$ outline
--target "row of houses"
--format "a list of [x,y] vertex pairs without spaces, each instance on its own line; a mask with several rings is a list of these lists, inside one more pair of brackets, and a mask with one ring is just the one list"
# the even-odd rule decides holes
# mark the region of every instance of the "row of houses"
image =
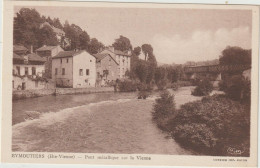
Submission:
[[26,48],[24,46],[14,45],[13,50],[13,90],[40,89],[54,87],[82,88],[87,87],[93,87],[104,86],[119,79],[126,78],[125,73],[130,70],[130,52],[124,52],[116,50],[112,47],[108,47],[97,54],[93,55],[84,50],[65,51],[59,46],[47,46],[45,45],[35,50],[35,54],[32,50],[30,51]]

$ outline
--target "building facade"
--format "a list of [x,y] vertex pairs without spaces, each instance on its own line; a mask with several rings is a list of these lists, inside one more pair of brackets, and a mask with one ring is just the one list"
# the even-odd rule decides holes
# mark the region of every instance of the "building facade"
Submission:
[[79,51],[62,51],[52,58],[52,78],[55,82],[56,83],[56,87],[79,88],[94,87],[96,86],[96,58],[87,52],[83,50]]
[[109,47],[100,52],[100,54],[110,54],[118,64],[117,67],[117,79],[121,79],[126,77],[125,76],[126,71],[130,71],[130,52],[124,52],[117,50],[116,51],[113,47]]
[[44,64],[45,72],[45,77],[47,78],[51,78],[52,76],[52,68],[51,70],[52,66],[52,57],[53,57],[59,53],[60,51],[64,51],[63,50],[60,46],[47,46],[45,45],[40,48],[39,47],[36,51],[36,54],[46,59],[45,66]]
[[46,88],[47,79],[46,81],[42,76],[44,72],[44,67],[45,59],[33,53],[29,54],[25,54],[19,55],[14,52],[16,52],[14,49],[13,58],[13,77],[12,84],[13,90],[27,90],[38,89],[42,89]]
[[94,54],[94,55],[96,58],[96,65],[97,77],[97,81],[96,81],[98,86],[104,86],[114,82],[119,78],[119,73],[118,68],[119,64],[116,61],[111,55],[106,53],[102,54],[101,53],[99,54]]

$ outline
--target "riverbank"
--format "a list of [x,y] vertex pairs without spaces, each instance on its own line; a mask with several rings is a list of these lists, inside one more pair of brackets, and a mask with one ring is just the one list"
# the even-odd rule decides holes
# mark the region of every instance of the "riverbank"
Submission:
[[74,94],[82,94],[99,93],[110,92],[114,92],[114,87],[91,87],[89,88],[64,88],[48,89],[44,89],[26,90],[17,90],[13,91],[13,100],[17,100],[22,99],[39,97],[51,95],[55,95]]
[[[77,95],[61,95],[62,98],[58,97],[57,105],[49,103],[50,98],[42,107],[34,105],[30,109],[33,111],[44,111],[50,105],[49,109],[56,109],[42,114],[38,118],[13,125],[13,138],[12,151],[35,152],[61,152],[104,153],[122,153],[129,154],[133,153],[150,154],[192,155],[194,153],[181,147],[165,133],[160,130],[152,120],[151,111],[157,95],[153,95],[145,100],[137,99],[137,93],[99,93],[101,94]],[[191,87],[186,87],[174,92],[177,106],[198,99],[190,94]],[[43,98],[35,98],[42,102]],[[21,106],[25,103],[21,99]],[[30,104],[31,102],[25,102]]]

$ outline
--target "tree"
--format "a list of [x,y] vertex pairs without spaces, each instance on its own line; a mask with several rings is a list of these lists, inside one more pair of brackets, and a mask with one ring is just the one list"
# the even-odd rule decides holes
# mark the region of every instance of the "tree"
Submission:
[[39,30],[40,24],[43,23],[43,20],[39,13],[34,9],[25,8],[21,8],[19,12],[17,14],[16,12],[16,17],[14,17],[14,23],[13,36],[13,40],[14,44],[23,44],[25,47],[30,48],[30,46],[33,46],[35,48],[39,47],[38,45],[37,47],[38,40],[36,37],[36,35]]
[[141,47],[137,46],[139,47],[135,47],[133,51],[133,53],[136,55],[134,56],[139,56],[141,53]]
[[63,29],[63,27],[61,23],[60,22],[59,18],[54,18],[53,21],[53,26],[60,29]]
[[87,49],[88,45],[89,41],[90,43],[90,38],[86,31],[83,31],[79,36],[79,45],[80,49]]
[[49,27],[49,26],[45,26],[41,28],[37,34],[38,44],[38,46],[46,45],[50,45],[53,46],[58,45],[58,39],[57,39],[55,34],[52,29],[52,28]]
[[53,21],[48,15],[48,19],[47,17],[46,22],[47,22],[51,25],[53,25]]
[[153,49],[151,45],[149,44],[143,44],[141,47],[143,52],[145,56],[145,59],[146,61],[149,56],[150,55],[153,53]]
[[240,47],[233,47],[227,46],[222,52],[222,54],[219,60],[220,64],[222,65],[226,65],[243,64],[251,64],[251,50],[247,50],[243,49]]
[[125,51],[131,50],[132,48],[132,46],[130,40],[128,38],[121,35],[120,36],[117,40],[116,38],[115,41],[112,45],[116,50],[119,50],[124,52]]
[[104,48],[104,45],[95,38],[92,38],[90,41],[89,45],[88,43],[87,51],[92,54],[97,54],[100,50]]

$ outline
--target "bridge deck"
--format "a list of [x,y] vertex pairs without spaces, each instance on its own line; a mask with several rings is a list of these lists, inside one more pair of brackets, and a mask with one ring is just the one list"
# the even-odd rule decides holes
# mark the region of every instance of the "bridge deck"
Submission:
[[211,65],[207,66],[200,66],[190,67],[186,67],[184,68],[184,72],[188,73],[192,73],[209,72],[213,72],[217,73],[224,72],[237,72],[246,70],[251,68],[251,65]]

